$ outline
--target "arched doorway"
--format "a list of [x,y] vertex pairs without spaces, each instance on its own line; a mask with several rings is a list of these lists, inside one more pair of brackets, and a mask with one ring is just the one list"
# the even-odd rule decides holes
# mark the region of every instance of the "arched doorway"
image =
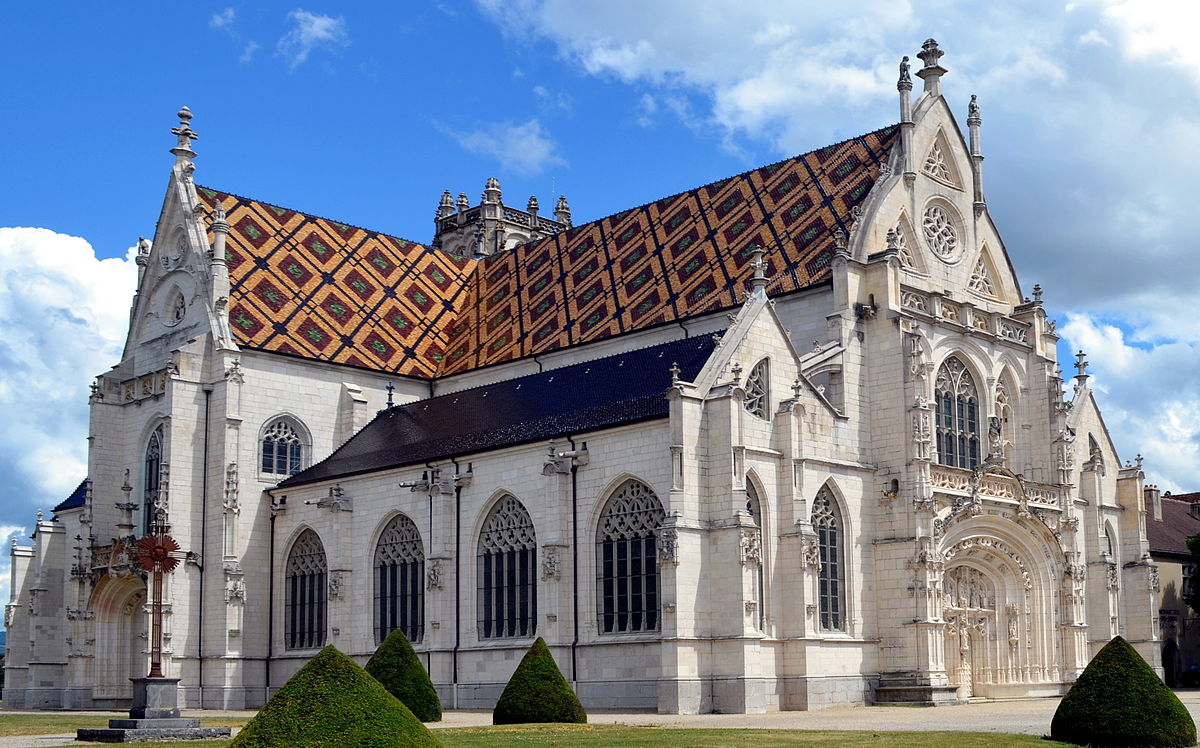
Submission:
[[136,573],[123,576],[103,576],[93,592],[90,608],[95,614],[95,679],[93,698],[95,705],[119,708],[128,706],[132,696],[130,678],[145,676],[148,671],[148,616],[145,610],[146,594],[145,582]]
[[1162,654],[1163,678],[1166,685],[1173,688],[1178,686],[1178,662],[1179,656],[1178,651],[1178,647],[1174,640],[1168,640],[1163,646]]
[[967,565],[959,565],[947,570],[943,580],[943,618],[946,622],[946,662],[949,680],[958,686],[958,697],[965,700],[976,694],[975,682],[986,683],[990,681],[994,664],[989,643],[996,626],[996,587],[984,572]]

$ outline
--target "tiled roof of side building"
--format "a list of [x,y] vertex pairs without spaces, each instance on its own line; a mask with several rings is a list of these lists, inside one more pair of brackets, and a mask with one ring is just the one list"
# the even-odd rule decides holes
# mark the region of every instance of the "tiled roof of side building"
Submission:
[[1161,498],[1163,516],[1161,521],[1152,516],[1147,516],[1145,521],[1150,550],[1154,552],[1177,554],[1191,554],[1186,542],[1188,537],[1200,535],[1200,517],[1192,513],[1192,507],[1195,501],[1179,500],[1172,497]]
[[696,376],[716,345],[712,335],[701,335],[395,407],[383,411],[328,458],[280,483],[284,488],[502,448],[667,416],[669,404],[665,394],[672,384],[672,366],[678,364],[680,377],[689,381]]
[[455,257],[415,243],[204,188],[199,192],[210,207],[220,199],[232,226],[227,242],[232,290],[231,324],[243,346],[428,378],[447,375],[664,324],[737,305],[737,294],[751,275],[749,250],[756,245],[766,248],[771,294],[782,294],[819,284],[829,279],[836,229],[850,230],[852,209],[869,194],[896,140],[896,125],[606,217],[478,261]]
[[56,513],[64,510],[82,507],[85,505],[87,490],[87,479],[84,479],[72,493],[67,498],[52,509],[52,513]]

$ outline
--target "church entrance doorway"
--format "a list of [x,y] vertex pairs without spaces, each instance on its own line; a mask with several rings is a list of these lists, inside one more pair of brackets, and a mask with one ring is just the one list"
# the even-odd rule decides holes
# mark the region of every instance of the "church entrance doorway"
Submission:
[[946,572],[943,583],[944,595],[943,618],[947,621],[946,636],[947,671],[951,682],[958,686],[958,698],[967,699],[980,693],[979,686],[991,682],[994,665],[990,643],[994,636],[996,621],[996,597],[995,586],[982,572],[967,566],[955,566]]
[[132,697],[131,678],[145,676],[147,672],[148,632],[148,615],[145,609],[146,589],[144,581],[135,573],[124,576],[106,576],[101,579],[93,593],[91,607],[95,614],[96,627],[95,666],[96,681],[93,690],[93,700],[96,707],[128,708]]

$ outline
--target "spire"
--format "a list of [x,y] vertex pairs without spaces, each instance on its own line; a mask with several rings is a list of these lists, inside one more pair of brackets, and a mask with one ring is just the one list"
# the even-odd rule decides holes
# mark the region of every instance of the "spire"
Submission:
[[440,199],[437,213],[438,217],[445,217],[454,213],[454,204],[452,196],[448,189],[443,191],[443,193]]
[[561,194],[557,201],[555,209],[555,220],[568,228],[572,227],[571,211],[567,199]]
[[177,146],[169,151],[175,155],[177,165],[190,164],[192,158],[197,155],[190,147],[191,141],[197,139],[198,135],[191,129],[189,123],[193,116],[188,107],[184,106],[177,114],[180,121],[179,125],[170,131],[177,136]]
[[980,130],[982,122],[976,94],[972,94],[968,108],[968,115],[967,122],[969,130],[970,150],[973,169],[974,204],[977,213],[985,207],[985,201],[983,193],[983,181],[982,166],[983,158],[980,143]]
[[940,49],[936,40],[929,38],[923,43],[921,52],[916,56],[924,62],[924,67],[916,73],[924,82],[924,92],[933,96],[940,96],[940,77],[948,71],[940,65],[939,60],[945,53]]

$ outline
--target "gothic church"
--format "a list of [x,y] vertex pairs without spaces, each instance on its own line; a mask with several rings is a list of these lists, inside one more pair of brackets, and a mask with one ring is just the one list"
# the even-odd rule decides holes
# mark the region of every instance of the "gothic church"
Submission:
[[948,704],[973,696],[1060,695],[1103,643],[1120,633],[1157,667],[1157,569],[1148,556],[1141,469],[1121,464],[1097,408],[1082,356],[1072,382],[1064,383],[1039,288],[1024,296],[984,197],[980,110],[972,96],[963,133],[940,89],[942,51],[929,39],[918,56],[919,96],[901,63],[898,124],[577,226],[565,198],[545,217],[532,197],[523,210],[505,205],[499,181],[488,180],[480,203],[445,192],[436,211],[434,239],[427,246],[196,184],[190,111],[181,111],[172,170],[153,241],[140,244],[138,285],[122,360],[96,378],[90,402],[89,474],[74,494],[37,522],[32,546],[14,545],[5,703],[8,708],[122,708],[148,663],[148,587],[131,554],[156,514],[168,522],[182,561],[166,583],[164,667],[188,707],[256,708],[326,643],[362,660],[396,627],[411,639],[448,708],[491,708],[529,643],[542,635],[586,706],[681,713],[789,710],[858,703]]

